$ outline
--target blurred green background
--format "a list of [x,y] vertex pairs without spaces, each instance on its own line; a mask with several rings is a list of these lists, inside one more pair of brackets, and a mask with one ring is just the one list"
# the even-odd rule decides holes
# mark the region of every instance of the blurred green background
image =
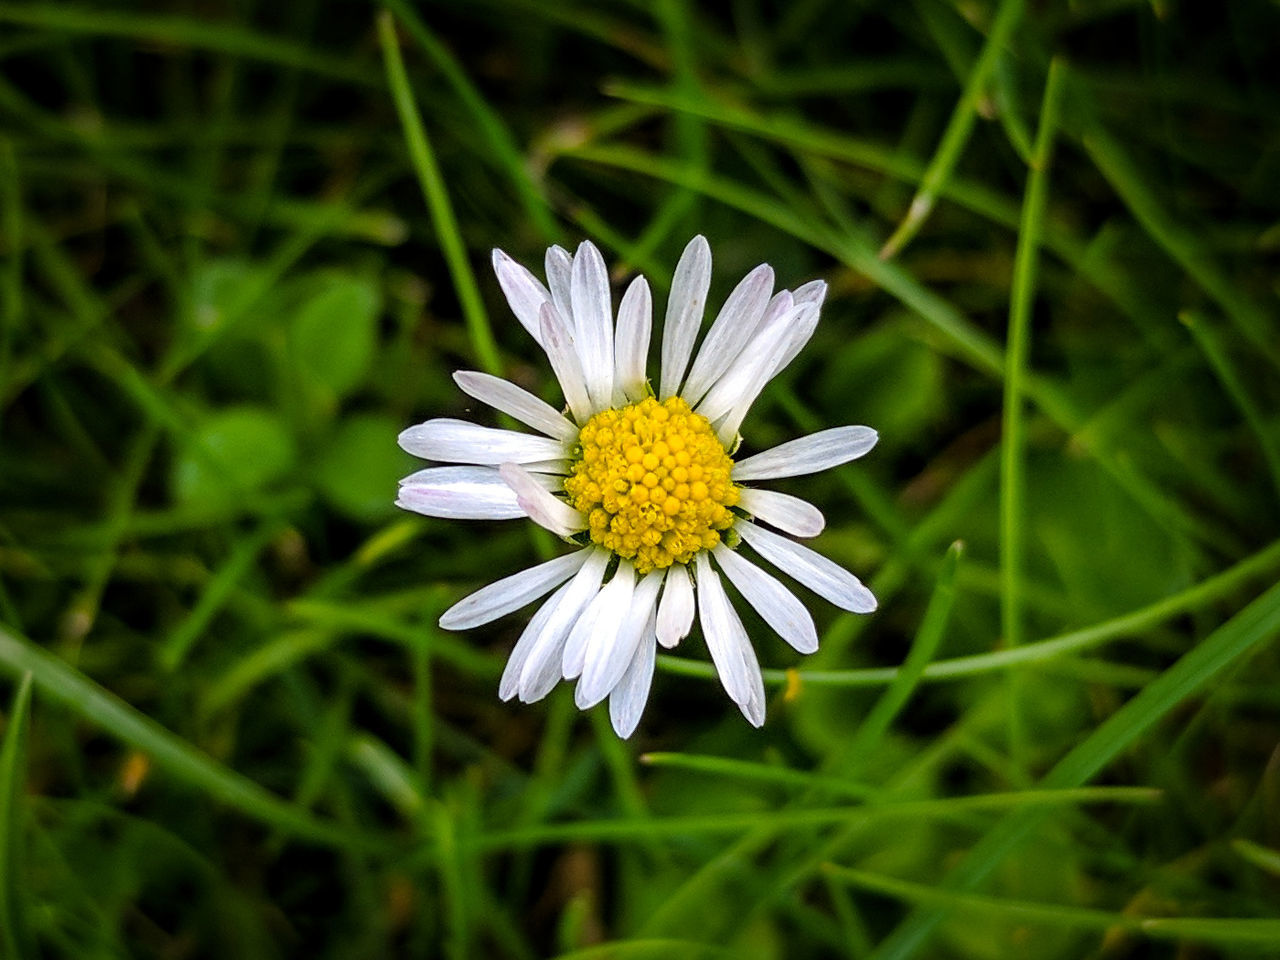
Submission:
[[[1280,526],[1280,352],[1276,303],[1280,234],[1280,13],[1274,3],[759,0],[693,2],[94,2],[0,3],[0,957],[514,957],[1195,958],[1280,956]],[[754,732],[722,694],[697,634],[660,663],[649,708],[632,740],[617,741],[601,708],[580,715],[566,687],[533,707],[499,702],[496,678],[527,613],[460,635],[437,630],[438,613],[469,590],[559,549],[530,525],[430,521],[394,509],[395,480],[416,467],[394,444],[399,429],[432,416],[477,416],[448,375],[488,365],[559,403],[553,378],[505,305],[487,264],[495,245],[536,267],[547,244],[594,239],[622,279],[643,270],[662,304],[676,258],[692,234],[705,233],[715,253],[714,304],[757,262],[770,262],[786,288],[820,276],[832,286],[815,341],[755,408],[743,431],[752,450],[832,424],[870,423],[883,439],[868,458],[785,486],[821,504],[829,524],[816,546],[872,584],[882,609],[857,619],[811,598],[823,649],[804,661],[749,619],[770,689],[768,722]]]

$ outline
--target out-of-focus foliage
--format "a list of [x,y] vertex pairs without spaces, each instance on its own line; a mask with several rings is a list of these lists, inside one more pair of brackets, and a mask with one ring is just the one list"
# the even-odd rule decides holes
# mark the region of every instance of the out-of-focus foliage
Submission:
[[[1273,645],[1280,627],[1280,349],[1276,250],[1280,240],[1280,15],[1273,4],[944,2],[609,2],[163,3],[32,0],[0,4],[0,957],[720,957],[1023,958],[1274,957],[1280,938],[1280,665]],[[698,635],[662,661],[639,733],[620,744],[599,708],[582,716],[564,688],[539,705],[501,704],[496,681],[526,613],[459,635],[437,629],[438,614],[464,593],[560,549],[528,524],[433,521],[394,509],[395,481],[417,467],[394,444],[399,429],[435,415],[487,419],[450,381],[454,369],[493,367],[559,406],[555,382],[487,270],[493,246],[535,267],[548,244],[594,239],[625,278],[644,271],[661,310],[678,252],[695,232],[712,241],[714,305],[757,263],[770,262],[787,288],[820,276],[831,288],[814,342],[765,394],[744,426],[745,454],[824,426],[867,422],[883,437],[870,457],[832,473],[783,484],[825,509],[821,550],[869,581],[882,603],[873,617],[844,616],[810,595],[823,646],[803,660],[749,619],[770,689],[768,724],[752,731],[721,694]]]

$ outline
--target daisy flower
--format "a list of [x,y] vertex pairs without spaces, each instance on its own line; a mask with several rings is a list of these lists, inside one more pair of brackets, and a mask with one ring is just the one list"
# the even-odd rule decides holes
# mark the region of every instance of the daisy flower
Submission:
[[538,432],[524,433],[452,419],[433,419],[403,431],[398,442],[408,453],[438,463],[401,480],[397,506],[431,517],[492,520],[527,517],[577,546],[576,550],[490,584],[461,600],[440,617],[440,627],[460,631],[483,625],[550,594],[521,632],[499,684],[502,699],[539,700],[561,679],[577,680],[575,702],[584,710],[608,698],[612,725],[622,738],[633,733],[651,688],[657,645],[672,649],[690,632],[696,615],[723,688],[753,726],[762,725],[766,710],[758,658],[722,581],[722,574],[772,629],[801,654],[815,651],[819,641],[812,616],[790,589],[738,549],[742,544],[839,608],[863,614],[875,610],[876,599],[858,579],[832,561],[782,534],[813,538],[826,522],[817,508],[796,496],[754,486],[758,482],[811,474],[853,460],[873,448],[878,433],[862,425],[824,430],[735,461],[743,418],[766,384],[793,360],[814,332],[827,286],[822,280],[774,293],[774,271],[766,264],[751,271],[729,295],[695,353],[711,277],[711,250],[701,235],[687,244],[674,274],[662,335],[656,393],[646,373],[652,329],[652,296],[644,276],[634,278],[614,313],[606,264],[594,245],[584,241],[574,255],[555,245],[545,255],[546,284],[498,249],[492,254],[496,277],[517,319],[545,352],[565,398],[563,413],[510,381],[479,372],[460,371],[453,376],[462,391]]

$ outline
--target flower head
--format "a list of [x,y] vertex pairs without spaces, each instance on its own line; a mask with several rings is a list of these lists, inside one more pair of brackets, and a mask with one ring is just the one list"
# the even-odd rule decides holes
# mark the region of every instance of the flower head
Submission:
[[648,697],[658,644],[671,649],[690,632],[696,614],[722,684],[751,724],[761,726],[765,712],[763,682],[753,647],[721,580],[721,572],[777,634],[803,654],[815,651],[819,642],[811,615],[791,590],[737,549],[741,543],[845,611],[871,613],[877,601],[857,578],[821,555],[755,522],[800,537],[815,537],[825,525],[822,513],[803,499],[747,484],[814,473],[860,457],[874,446],[878,434],[864,425],[828,429],[735,461],[742,420],[766,384],[793,360],[814,332],[827,287],[821,280],[774,293],[773,269],[763,264],[744,277],[725,302],[694,355],[711,277],[711,250],[701,235],[688,244],[676,269],[666,312],[656,395],[645,373],[652,329],[652,297],[643,276],[630,283],[614,315],[606,266],[597,248],[585,241],[573,255],[556,246],[547,250],[545,285],[525,268],[495,249],[494,271],[516,317],[544,350],[564,394],[564,413],[512,383],[477,371],[457,372],[454,378],[463,391],[539,432],[530,434],[442,418],[405,429],[399,444],[413,455],[446,464],[418,471],[401,482],[397,505],[428,516],[464,519],[529,518],[573,543],[579,549],[490,584],[453,605],[439,620],[442,628],[464,630],[489,622],[549,594],[516,643],[501,680],[500,697],[535,701],[562,679],[578,679],[575,700],[584,710],[608,697],[611,719],[620,737],[632,734]]

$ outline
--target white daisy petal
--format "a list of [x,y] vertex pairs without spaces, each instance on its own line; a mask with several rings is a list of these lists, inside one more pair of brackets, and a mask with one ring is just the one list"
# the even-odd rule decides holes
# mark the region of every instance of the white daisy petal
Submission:
[[684,564],[673,564],[667,571],[663,592],[657,615],[656,634],[658,642],[668,649],[673,648],[690,632],[695,614],[695,599],[693,586],[687,568]]
[[714,382],[728,369],[733,360],[749,346],[754,347],[752,340],[772,295],[774,276],[772,268],[765,263],[750,272],[736,287],[727,299],[700,348],[680,395],[694,407]]
[[612,645],[631,602],[635,585],[635,570],[629,562],[624,561],[619,564],[614,576],[583,612],[571,631],[565,644],[562,659],[562,677],[573,680],[581,674],[590,648],[599,645]]
[[825,518],[815,506],[800,498],[776,491],[753,488],[741,488],[738,505],[743,510],[785,532],[802,537],[814,537],[821,533],[825,526]]
[[[471,477],[478,483],[486,484],[494,482],[507,486],[494,466],[450,466],[448,467],[430,467],[419,470],[398,481],[400,488],[412,485],[433,483],[449,478],[451,474],[457,478]],[[535,480],[547,490],[556,491],[563,489],[564,474],[555,475],[546,468],[566,461],[545,461],[538,463],[521,465],[533,476]]]
[[699,412],[716,423],[718,439],[728,448],[734,446],[741,424],[765,385],[789,365],[808,343],[817,327],[821,300],[825,295],[825,283],[818,281],[818,287],[808,283],[801,288],[805,299],[796,299],[789,291],[781,291],[771,300],[757,329],[749,350],[745,350],[732,362],[724,375],[715,383],[699,406]]
[[[763,726],[766,716],[765,694],[762,675],[757,658],[751,646],[748,642],[741,649],[752,684],[751,694],[747,703],[739,706],[743,715],[754,727],[759,728]],[[737,614],[730,607],[730,611],[736,620]]]
[[502,579],[477,590],[449,608],[439,619],[439,627],[450,630],[463,630],[488,623],[544,595],[581,570],[595,550],[588,548],[556,558]]
[[779,348],[779,342],[785,335],[790,314],[796,309],[791,305],[791,293],[781,290],[770,302],[750,344],[750,350],[740,356],[720,374],[697,406],[698,412],[714,421],[729,412],[753,380],[767,373]]
[[615,731],[620,738],[627,739],[634,732],[647,701],[653,676],[656,657],[655,622],[652,612],[642,637],[624,674],[609,696],[609,709],[611,721]]
[[816,473],[861,457],[874,447],[879,435],[874,429],[864,426],[846,426],[825,430],[784,443],[736,463],[731,474],[735,481],[783,478]]
[[551,612],[531,648],[521,671],[517,692],[522,702],[533,702],[545,696],[561,678],[564,646],[569,633],[585,609],[600,592],[603,576],[611,555],[606,551],[588,547],[584,552],[589,555],[570,583],[561,601]]
[[606,645],[599,636],[593,638],[587,650],[580,681],[575,696],[575,701],[580,708],[587,709],[604,699],[620,681],[634,658],[635,649],[651,619],[663,576],[659,571],[653,571],[646,575],[636,586],[612,642]]
[[[567,633],[560,649],[560,653],[556,666],[557,679],[573,680],[581,673],[581,661],[584,660],[586,647],[605,609],[606,600],[605,585],[594,595],[583,609]],[[577,666],[577,671],[572,670],[570,664]]]
[[789,338],[783,345],[778,358],[770,374],[770,378],[777,376],[782,371],[800,354],[815,332],[822,299],[825,295],[825,284],[822,284],[822,289],[816,301],[812,299],[801,300],[798,296],[795,300],[796,306],[812,306],[814,310],[813,324],[805,331],[796,331],[796,335]]
[[759,667],[744,627],[734,611],[717,573],[712,570],[705,551],[696,554],[698,615],[706,643],[721,682],[730,697],[742,710],[752,724],[758,726],[763,719],[763,686]]
[[543,303],[550,302],[551,295],[544,285],[526,268],[498,249],[492,251],[492,263],[495,274],[514,315],[539,344],[544,343],[540,329],[539,314]]
[[396,502],[397,506],[426,516],[453,519],[511,519],[528,515],[518,503],[515,495],[493,467],[449,466],[421,470],[401,481]]
[[408,428],[399,435],[398,442],[405,451],[421,458],[440,462],[491,465],[509,462],[526,463],[564,458],[568,450],[564,441],[507,430],[487,427],[457,419],[439,418]]
[[582,241],[573,259],[570,291],[577,349],[581,360],[588,393],[595,411],[606,409],[612,402],[614,366],[614,336],[612,306],[607,269],[599,250],[589,241]]
[[696,409],[713,422],[727,415],[730,426],[723,431],[732,436],[740,425],[747,411],[776,371],[779,356],[794,340],[810,338],[818,320],[818,310],[811,305],[801,305],[779,316],[759,329],[749,350],[737,359],[732,368],[719,378]]
[[[712,391],[697,408],[696,412],[705,417],[714,424],[726,423],[733,408],[733,401],[739,398],[745,389],[752,370],[744,367],[732,371],[720,380]],[[723,437],[729,435],[730,431],[717,427],[717,435],[727,450],[733,445],[724,442]]]
[[545,269],[552,300],[557,310],[569,326],[573,329],[573,319],[570,293],[571,283],[572,255],[559,245],[554,245],[547,250],[545,257]]
[[789,312],[796,304],[792,293],[786,290],[780,290],[771,298],[766,308],[761,321],[761,325],[768,324],[777,317]]
[[505,463],[498,468],[500,476],[516,495],[517,503],[539,525],[562,537],[568,537],[587,528],[586,516],[557,497],[520,465],[513,463]]
[[739,704],[740,709],[746,719],[754,726],[758,728],[764,724],[766,710],[763,678],[759,663],[744,626],[735,608],[726,598],[726,609],[736,635],[739,639],[737,649],[742,659],[744,671],[748,681],[748,697],[746,702]]
[[522,632],[507,661],[499,686],[499,695],[501,700],[508,701],[516,695],[522,670],[539,636],[549,620],[565,597],[571,586],[570,582],[561,586],[541,606]]
[[665,316],[662,346],[659,399],[665,400],[678,392],[702,323],[711,276],[712,260],[710,248],[706,238],[700,235],[694,237],[685,248],[675,271]]
[[791,292],[783,290],[774,296],[767,307],[748,351],[744,351],[712,388],[700,406],[709,419],[716,420],[735,407],[737,411],[720,431],[723,436],[731,440],[750,406],[766,383],[784,369],[798,354],[811,337],[818,323],[818,305],[806,300],[796,300]]
[[[571,473],[572,461],[565,459],[556,459],[558,460],[538,461],[523,464],[524,468],[534,474],[549,474],[556,475],[561,479]],[[547,489],[559,489],[554,486]]]
[[840,608],[857,613],[870,613],[876,609],[877,603],[873,594],[857,578],[834,562],[812,550],[744,520],[739,520],[734,527],[751,546],[762,556],[804,585]]
[[629,286],[619,306],[615,342],[615,366],[614,399],[616,406],[642,399],[645,394],[646,376],[645,372],[652,325],[652,299],[648,283],[643,276],[638,276]]
[[537,430],[562,441],[573,442],[577,439],[578,429],[551,406],[514,383],[485,373],[474,371],[456,371],[453,376],[460,388],[469,395]]
[[588,392],[581,362],[571,334],[561,316],[550,303],[543,305],[540,317],[541,330],[544,347],[553,370],[560,384],[568,406],[575,420],[580,424],[586,423],[592,413],[592,405]]
[[798,354],[805,343],[811,338],[819,319],[818,307],[808,304],[800,304],[779,321],[783,327],[781,335],[772,342],[765,363],[753,366],[750,378],[727,415],[719,425],[718,432],[722,442],[729,446],[735,437],[750,408],[768,383]]
[[722,544],[712,550],[721,568],[741,594],[770,626],[789,644],[802,654],[815,652],[818,647],[818,637],[812,617],[801,601],[776,578]]
[[820,280],[813,280],[801,285],[792,292],[795,304],[811,303],[819,307],[824,303],[828,288],[826,281]]

